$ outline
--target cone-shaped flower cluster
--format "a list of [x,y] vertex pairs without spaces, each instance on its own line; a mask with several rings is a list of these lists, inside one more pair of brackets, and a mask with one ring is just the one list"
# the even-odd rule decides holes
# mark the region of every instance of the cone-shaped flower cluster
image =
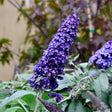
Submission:
[[106,68],[111,66],[112,58],[112,41],[107,41],[109,42],[106,42],[104,46],[100,49],[96,51],[94,56],[92,56],[89,60],[90,63],[97,65],[97,67],[105,69]]
[[48,47],[44,52],[42,57],[37,65],[35,65],[34,70],[34,74],[36,74],[29,79],[29,83],[36,89],[38,90],[39,89],[45,90],[46,88],[49,89],[53,90],[57,88],[58,86],[57,80],[55,79],[64,79],[59,75],[63,75],[65,74],[63,70],[65,66],[66,61],[67,61],[66,57],[69,55],[69,51],[71,46],[73,42],[73,40],[76,36],[76,31],[78,30],[77,26],[79,25],[80,21],[78,16],[76,15],[78,14],[73,14],[69,16],[68,16],[64,22],[63,22],[61,27],[58,30],[57,34],[54,35],[54,37],[50,43]]

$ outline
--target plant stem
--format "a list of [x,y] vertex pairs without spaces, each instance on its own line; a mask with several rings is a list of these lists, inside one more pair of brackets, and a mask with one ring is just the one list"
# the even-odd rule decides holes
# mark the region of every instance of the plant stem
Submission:
[[[34,110],[34,112],[37,112],[37,108],[39,107],[39,102],[37,98],[36,99],[37,102]],[[36,95],[39,96],[40,93],[41,95],[41,91],[38,91],[40,92]]]
[[72,89],[69,95],[69,96],[62,100],[58,103],[56,104],[59,104],[67,100],[71,99],[71,97],[73,89]]
[[[24,12],[24,10],[20,6],[19,3],[15,0],[16,4],[14,3],[11,0],[8,0],[9,3],[12,4],[14,7],[17,8],[21,13],[24,14],[40,31],[47,38],[48,38],[48,35],[42,30],[41,26],[36,23],[35,22],[26,12]],[[17,5],[16,4],[17,4]]]
[[37,109],[39,105],[39,102],[37,101],[34,111],[35,112],[37,112]]
[[20,105],[24,108],[25,112],[29,112],[27,109],[19,99],[16,101],[18,101]]
[[58,103],[56,104],[60,104],[65,101],[71,99],[71,95],[62,100]]

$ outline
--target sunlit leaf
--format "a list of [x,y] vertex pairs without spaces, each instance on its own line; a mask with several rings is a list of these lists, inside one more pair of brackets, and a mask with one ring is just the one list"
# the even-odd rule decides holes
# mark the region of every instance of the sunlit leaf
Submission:
[[107,73],[101,73],[99,77],[94,81],[93,85],[94,91],[95,89],[96,94],[102,101],[107,102],[107,100],[108,94],[107,96],[109,84],[108,82],[108,78],[106,74]]
[[58,88],[55,90],[61,90],[70,86],[72,86],[76,83],[73,81],[74,77],[68,74],[67,74],[62,77],[65,79],[61,80],[58,80],[58,84],[59,84]]
[[16,98],[20,98],[24,96],[29,94],[33,95],[37,95],[33,92],[26,91],[24,90],[20,90],[22,91],[18,91],[10,96],[10,97],[5,98],[1,103],[0,105],[0,109],[7,104],[12,101],[18,99]]

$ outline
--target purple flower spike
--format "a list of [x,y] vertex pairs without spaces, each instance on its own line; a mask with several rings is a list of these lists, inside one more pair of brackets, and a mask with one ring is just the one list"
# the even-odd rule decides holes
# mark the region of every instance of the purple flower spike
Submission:
[[[70,48],[73,42],[73,40],[76,36],[76,32],[78,29],[77,25],[78,26],[80,22],[79,16],[78,18],[77,13],[76,13],[67,17],[65,21],[63,22],[61,26],[58,30],[57,34],[54,35],[54,37],[48,46],[48,47],[44,52],[42,57],[37,65],[35,65],[34,70],[34,74],[36,74],[29,79],[29,83],[36,89],[43,89],[41,90],[49,89],[53,90],[57,88],[58,86],[57,79],[63,80],[62,79],[64,78],[59,75],[65,75],[65,72],[63,70],[65,66],[66,61],[67,63],[67,58],[66,58],[69,54]],[[40,80],[37,80],[38,79]]]
[[107,41],[109,42],[106,42],[104,46],[100,49],[96,51],[94,56],[90,57],[89,62],[93,64],[97,65],[98,68],[103,68],[103,69],[107,68],[111,66],[112,58],[112,41]]

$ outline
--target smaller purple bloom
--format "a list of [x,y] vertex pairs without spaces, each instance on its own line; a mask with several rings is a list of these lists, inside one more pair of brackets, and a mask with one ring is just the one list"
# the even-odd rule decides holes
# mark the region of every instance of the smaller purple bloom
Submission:
[[3,88],[6,90],[10,90],[10,88],[8,87]]
[[72,89],[71,88],[67,88],[67,92],[70,92]]
[[78,89],[76,86],[74,87],[73,87],[76,92]]
[[50,96],[52,98],[56,97],[56,101],[59,102],[64,98],[61,94],[57,93],[51,93],[47,96]]
[[73,95],[71,95],[71,99],[76,100],[76,97]]
[[112,91],[109,91],[109,94],[112,94]]
[[97,65],[98,68],[103,68],[103,69],[107,68],[111,66],[112,58],[112,41],[107,41],[109,42],[106,42],[104,46],[100,49],[96,51],[94,55],[91,57],[90,57],[89,61],[92,65],[93,64]]
[[112,84],[112,80],[109,79],[109,83]]
[[16,90],[10,90],[9,93],[10,96],[18,91]]

